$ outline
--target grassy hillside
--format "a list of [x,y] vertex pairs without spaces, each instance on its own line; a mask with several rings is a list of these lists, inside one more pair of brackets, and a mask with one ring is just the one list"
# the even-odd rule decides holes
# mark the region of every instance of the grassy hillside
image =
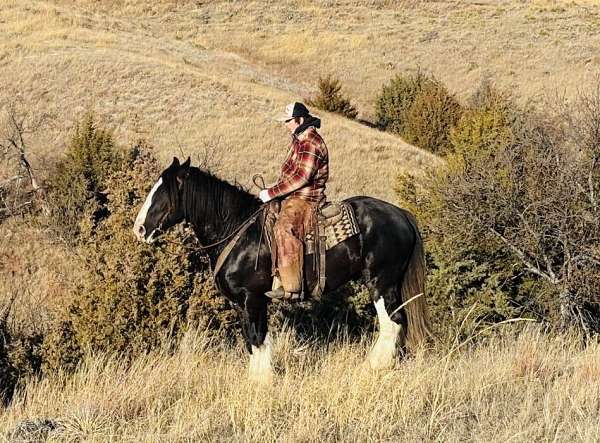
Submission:
[[[271,119],[290,101],[302,98],[314,82],[310,79],[300,86],[225,49],[209,49],[199,44],[195,38],[184,38],[168,25],[171,19],[181,25],[179,18],[195,23],[185,12],[170,13],[154,18],[150,15],[144,17],[143,8],[132,10],[131,15],[141,13],[142,20],[132,16],[120,17],[130,9],[93,13],[83,6],[74,12],[70,6],[18,1],[2,9],[3,33],[9,38],[0,42],[4,54],[0,74],[8,81],[2,95],[9,96],[17,89],[30,103],[33,109],[48,110],[60,115],[60,123],[56,129],[35,142],[43,164],[61,152],[67,132],[84,110],[93,109],[115,130],[117,139],[125,143],[143,136],[155,144],[165,162],[172,155],[190,154],[197,160],[207,145],[216,155],[222,177],[248,184],[253,173],[263,173],[269,180],[274,180],[288,141],[284,128]],[[432,156],[415,149],[396,138],[332,115],[323,115],[324,123],[323,134],[331,149],[332,174],[330,196],[368,194],[391,199],[390,183],[396,170],[407,168],[414,169],[436,160]],[[357,168],[348,158],[360,161],[362,168]],[[223,39],[230,34],[229,29],[221,29]]]
[[[227,153],[222,160],[222,176],[248,184],[251,174],[258,171],[273,180],[287,141],[285,131],[270,118],[288,102],[313,93],[317,76],[332,72],[344,82],[348,94],[354,98],[363,117],[372,119],[374,99],[382,84],[398,71],[422,69],[435,74],[463,99],[469,95],[486,75],[526,99],[557,89],[573,95],[577,87],[593,81],[600,65],[600,8],[589,2],[564,3],[560,2],[394,2],[388,1],[282,2],[86,1],[79,2],[61,1],[3,0],[0,10],[0,100],[19,91],[34,110],[49,110],[60,116],[57,126],[35,141],[39,168],[61,152],[65,136],[81,113],[92,108],[115,129],[118,138],[126,142],[144,136],[157,146],[163,159],[182,153],[197,155],[207,143]],[[331,196],[344,196],[363,193],[393,199],[389,184],[395,171],[416,168],[436,160],[394,138],[335,116],[325,114],[323,132],[332,152]]]

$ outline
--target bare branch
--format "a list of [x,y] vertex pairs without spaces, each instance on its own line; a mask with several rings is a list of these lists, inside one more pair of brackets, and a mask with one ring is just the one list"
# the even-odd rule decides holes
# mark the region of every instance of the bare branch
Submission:
[[593,174],[597,159],[593,157],[592,162],[588,176],[588,180],[589,196],[590,202],[595,213],[597,210],[597,205],[595,196],[594,185],[594,179]]
[[525,252],[516,246],[493,227],[485,224],[478,216],[471,211],[465,211],[471,220],[477,223],[486,230],[492,234],[508,247],[511,252],[518,257],[525,266],[528,271],[540,277],[545,279],[553,284],[558,284],[560,281],[549,268],[547,273],[539,267],[533,264]]
[[[32,116],[23,103],[18,99],[14,99],[5,107],[3,122],[0,126],[0,149],[4,158],[10,162],[16,175],[4,181],[0,185],[4,190],[4,194],[1,213],[10,215],[20,213],[25,209],[32,206],[32,201],[24,201],[31,197],[31,188],[36,193],[43,191],[36,178],[34,170],[28,158],[27,135],[35,133],[47,125],[51,119],[50,114],[43,113],[36,117]],[[21,179],[26,177],[32,188],[22,186]]]
[[530,272],[543,278],[554,284],[558,284],[560,281],[554,274],[550,269],[550,273],[543,272],[539,267],[535,266],[527,259],[527,255],[521,250],[515,246],[507,239],[504,236],[494,229],[488,226],[488,231],[495,235],[498,238],[518,257]]

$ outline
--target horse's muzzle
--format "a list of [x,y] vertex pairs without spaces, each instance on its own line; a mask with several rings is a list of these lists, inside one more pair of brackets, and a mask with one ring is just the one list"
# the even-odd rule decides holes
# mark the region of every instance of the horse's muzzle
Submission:
[[134,235],[135,235],[138,240],[143,241],[146,239],[144,237],[146,232],[144,225],[143,227],[143,224],[137,225],[139,224],[135,224],[133,228]]

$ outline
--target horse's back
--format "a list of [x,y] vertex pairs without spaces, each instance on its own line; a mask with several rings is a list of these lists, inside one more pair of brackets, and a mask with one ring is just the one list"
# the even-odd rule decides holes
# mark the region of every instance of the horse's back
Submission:
[[406,254],[410,255],[414,246],[420,239],[414,216],[410,212],[391,203],[373,197],[357,196],[345,200],[354,210],[361,233],[364,255],[376,250],[389,252],[377,256],[390,258],[394,257],[402,262]]
[[[348,203],[353,209],[358,219],[364,223],[366,228],[370,228],[384,224],[392,223],[392,227],[411,227],[410,232],[416,230],[416,222],[413,214],[407,210],[388,202],[374,197],[362,196],[353,196],[342,201]],[[372,221],[372,225],[368,223]]]

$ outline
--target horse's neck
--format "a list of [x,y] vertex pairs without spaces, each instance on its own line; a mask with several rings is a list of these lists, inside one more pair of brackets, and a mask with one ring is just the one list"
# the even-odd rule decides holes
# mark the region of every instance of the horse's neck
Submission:
[[[209,186],[202,187],[197,185],[191,184],[193,188],[189,190],[191,200],[186,203],[186,218],[193,226],[199,241],[206,245],[221,241],[234,233],[259,207],[257,200],[250,194],[214,177],[205,176],[204,180],[208,181]],[[204,195],[197,195],[202,191]]]

